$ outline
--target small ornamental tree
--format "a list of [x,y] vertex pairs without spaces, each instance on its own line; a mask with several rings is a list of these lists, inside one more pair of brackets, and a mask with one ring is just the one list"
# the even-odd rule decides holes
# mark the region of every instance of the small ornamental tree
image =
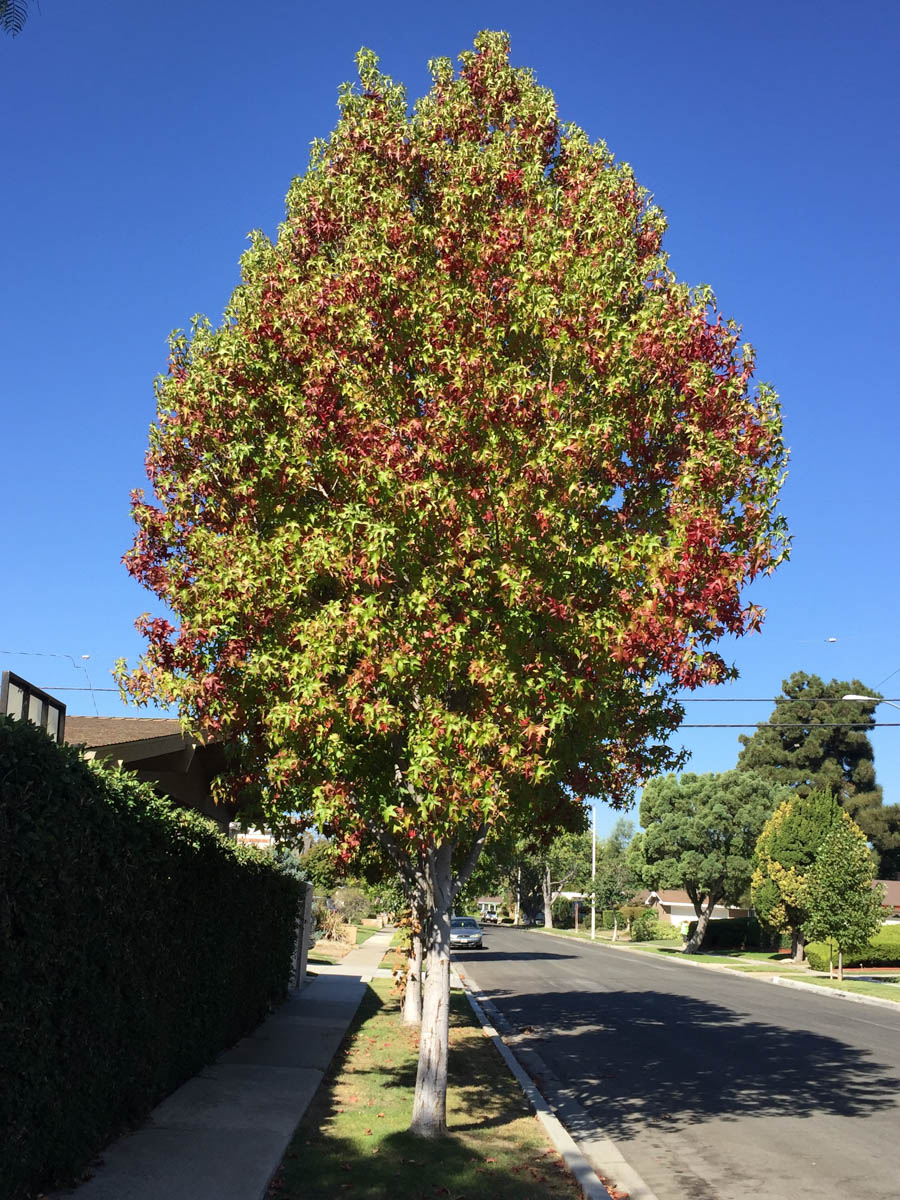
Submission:
[[628,900],[632,899],[639,885],[639,881],[627,857],[627,848],[634,836],[634,825],[628,818],[619,818],[607,838],[598,844],[596,862],[596,873],[593,885],[596,907],[600,910],[611,910],[613,915],[613,941],[618,939],[619,910]]
[[766,822],[756,844],[755,865],[751,882],[751,899],[760,920],[774,929],[791,933],[793,959],[799,963],[804,959],[806,938],[803,927],[809,916],[806,904],[806,887],[808,875],[817,853],[833,826],[841,819],[841,808],[829,791],[817,791],[804,796],[795,793],[779,805]]
[[713,910],[719,903],[736,903],[750,883],[754,850],[761,830],[783,792],[751,772],[730,771],[720,774],[669,776],[650,780],[643,790],[639,819],[644,829],[629,846],[628,863],[647,887],[682,888],[687,892],[697,916],[696,930],[684,948],[689,954],[701,949]]
[[751,389],[753,357],[734,323],[716,316],[711,293],[675,282],[660,247],[665,222],[625,165],[575,127],[559,123],[552,94],[510,63],[507,36],[484,32],[456,75],[449,59],[432,62],[433,88],[413,109],[368,50],[358,56],[360,85],[342,88],[338,126],[288,191],[286,219],[274,242],[256,233],[221,328],[197,318],[191,335],[174,334],[146,463],[155,498],[134,497],[137,536],[126,565],[170,611],[141,621],[149,649],[126,683],[130,695],[176,702],[188,727],[227,743],[232,759],[226,785],[259,803],[271,825],[279,813],[301,810],[350,855],[365,838],[376,838],[429,910],[426,981],[413,1130],[429,1136],[445,1131],[450,912],[491,826],[516,815],[565,827],[564,813],[589,793],[624,805],[637,782],[677,762],[663,742],[682,717],[672,692],[733,676],[713,647],[717,637],[758,627],[761,611],[741,603],[741,587],[783,557],[786,536],[774,506],[785,463],[778,407],[770,388]]
[[[834,824],[819,848],[807,877],[805,895],[806,918],[803,928],[807,939],[827,941],[838,949],[838,979],[843,980],[843,952],[863,949],[882,923],[883,888],[873,887],[874,865],[864,832],[844,811],[840,820]],[[833,974],[833,947],[829,965],[829,975]]]

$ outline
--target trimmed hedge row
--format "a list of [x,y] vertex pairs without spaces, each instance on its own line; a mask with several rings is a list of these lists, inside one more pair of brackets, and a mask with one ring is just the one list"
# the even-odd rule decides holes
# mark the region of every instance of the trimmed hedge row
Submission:
[[[790,936],[786,937],[761,925],[756,917],[745,917],[716,919],[709,922],[703,944],[703,950],[767,950],[774,951],[790,945]],[[697,920],[689,922],[688,937],[693,936],[697,926]]]
[[[866,948],[857,952],[845,952],[842,963],[846,967],[859,966],[874,967],[900,967],[900,926],[885,926],[872,938]],[[806,945],[806,956],[810,966],[815,970],[826,971],[829,967],[829,943],[813,942]],[[838,957],[836,947],[834,953],[834,965],[837,966]]]
[[13,1200],[49,1183],[69,1181],[111,1137],[140,1121],[158,1101],[253,1028],[287,990],[302,884],[274,868],[259,852],[233,845],[200,816],[173,807],[131,776],[86,764],[75,749],[57,746],[32,724],[0,717],[0,1143],[0,1198]]

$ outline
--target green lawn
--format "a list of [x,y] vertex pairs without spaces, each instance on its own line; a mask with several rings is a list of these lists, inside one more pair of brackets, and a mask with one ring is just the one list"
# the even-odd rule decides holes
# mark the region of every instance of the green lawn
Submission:
[[485,1038],[462,992],[452,993],[448,1103],[448,1137],[426,1143],[408,1134],[416,1069],[418,1032],[401,1024],[398,998],[391,981],[378,979],[371,984],[342,1047],[296,1134],[269,1191],[269,1200],[332,1200],[343,1195],[359,1200],[417,1200],[421,1197],[448,1197],[464,1200],[575,1200],[581,1193],[556,1152],[547,1141],[528,1104],[490,1040]]
[[[795,967],[788,965],[783,954],[758,951],[734,951],[732,952],[704,953],[686,956],[690,961],[699,965],[719,965],[739,972],[764,974],[770,977],[775,973],[780,978],[792,979],[817,986],[845,991],[849,993],[876,997],[900,1003],[900,982],[894,983],[882,980],[872,982],[847,976],[842,983],[814,973],[807,967]],[[674,958],[683,956],[680,947],[672,942],[656,942],[634,943],[626,942],[629,949]],[[552,930],[554,934],[584,939],[585,935],[571,930]],[[605,930],[602,940],[605,944],[611,943],[611,934]],[[534,932],[541,933],[541,927],[534,927]]]
[[358,926],[356,930],[356,944],[361,945],[367,941],[370,937],[381,931],[375,928]]

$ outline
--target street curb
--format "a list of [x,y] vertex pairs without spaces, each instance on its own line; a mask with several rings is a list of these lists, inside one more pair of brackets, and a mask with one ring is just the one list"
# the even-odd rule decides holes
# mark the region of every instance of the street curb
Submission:
[[[709,971],[716,971],[737,977],[785,987],[791,987],[821,995],[900,1011],[900,1002],[880,997],[872,997],[833,988],[822,987],[815,984],[768,975],[764,972],[744,971],[719,963],[705,963],[682,957],[670,957],[664,962]],[[569,944],[576,944],[647,956],[646,952],[630,946],[595,942],[539,929],[534,931],[542,936],[548,936]]]
[[555,1148],[563,1157],[569,1170],[577,1181],[585,1200],[610,1200],[610,1195],[574,1141],[551,1111],[548,1104],[489,1021],[481,1006],[466,981],[465,990],[468,1001],[479,1021],[485,1034],[493,1043],[534,1109],[538,1119],[544,1128]]
[[900,1009],[900,1003],[880,997],[871,997],[845,991],[841,989],[819,987],[819,986],[801,981],[782,978],[776,976],[764,981],[777,985],[830,996],[855,1003],[861,1003],[891,1009],[896,1012]]
[[553,1112],[546,1099],[522,1067],[491,1022],[483,1009],[484,997],[475,980],[467,975],[459,973],[469,1003],[480,1023],[484,1033],[493,1043],[534,1109],[537,1117],[555,1148],[562,1156],[569,1170],[581,1189],[584,1200],[611,1200],[612,1193],[621,1191],[633,1200],[657,1200],[656,1196],[628,1164],[613,1143],[605,1138],[592,1139],[596,1156],[602,1160],[603,1166],[615,1180],[609,1189],[604,1185],[588,1158]]

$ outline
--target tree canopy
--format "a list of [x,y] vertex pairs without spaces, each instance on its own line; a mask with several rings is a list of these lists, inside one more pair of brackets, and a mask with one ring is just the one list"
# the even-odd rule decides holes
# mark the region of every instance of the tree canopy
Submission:
[[14,37],[18,35],[24,27],[28,13],[28,5],[26,0],[0,0],[0,29]]
[[794,958],[803,959],[805,938],[803,927],[807,919],[806,886],[808,875],[820,847],[841,817],[841,808],[830,792],[826,790],[801,794],[798,790],[782,802],[767,820],[756,845],[756,859],[751,884],[752,902],[761,920],[775,929],[791,933]]
[[843,978],[843,952],[863,949],[881,924],[883,896],[881,887],[873,888],[874,866],[864,832],[844,811],[829,831],[817,852],[806,881],[804,934],[810,939],[828,941],[838,948],[839,978]]
[[858,823],[878,853],[883,855],[892,871],[900,860],[900,806],[882,806],[882,789],[876,782],[873,750],[868,734],[874,723],[876,693],[872,703],[840,700],[843,695],[873,694],[871,690],[857,680],[825,682],[818,676],[797,672],[784,681],[768,723],[760,725],[753,735],[742,735],[738,768],[751,770],[804,796],[828,788],[846,811]]
[[[712,293],[677,283],[660,248],[665,221],[626,165],[557,116],[553,95],[511,64],[507,36],[482,32],[456,72],[446,58],[431,62],[433,89],[409,111],[404,90],[381,73],[371,51],[358,55],[359,84],[342,87],[337,130],[314,145],[308,171],[292,183],[276,241],[256,232],[221,327],[197,317],[190,334],[174,333],[146,462],[154,498],[133,497],[137,534],[126,565],[169,610],[140,622],[149,648],[127,683],[132,696],[175,701],[189,727],[226,742],[233,758],[227,785],[256,800],[267,819],[298,808],[352,854],[361,839],[375,836],[430,905],[434,989],[448,986],[449,908],[491,825],[522,811],[553,822],[587,793],[625,804],[637,782],[676,763],[664,740],[682,717],[673,692],[732,675],[714,641],[758,627],[762,613],[740,600],[743,585],[784,557],[786,532],[774,507],[785,464],[778,406],[771,388],[753,385],[753,354],[734,323],[716,314]],[[413,1125],[421,1132],[442,1131],[440,1105],[418,1111]],[[434,1048],[423,1032],[421,1065]],[[441,1093],[439,1065],[429,1092]]]
[[629,848],[629,863],[646,887],[683,888],[688,894],[698,918],[697,930],[685,949],[691,952],[701,948],[711,914],[718,903],[737,903],[750,884],[755,846],[766,821],[786,792],[754,773],[734,770],[720,774],[694,774],[672,775],[650,780],[644,788],[640,806],[640,819],[644,832],[636,837]]
[[606,838],[598,841],[596,861],[596,875],[591,886],[594,893],[596,905],[599,910],[612,910],[614,914],[614,938],[618,931],[618,918],[615,912],[633,897],[640,883],[628,858],[627,850],[634,836],[634,825],[628,818],[620,817]]

